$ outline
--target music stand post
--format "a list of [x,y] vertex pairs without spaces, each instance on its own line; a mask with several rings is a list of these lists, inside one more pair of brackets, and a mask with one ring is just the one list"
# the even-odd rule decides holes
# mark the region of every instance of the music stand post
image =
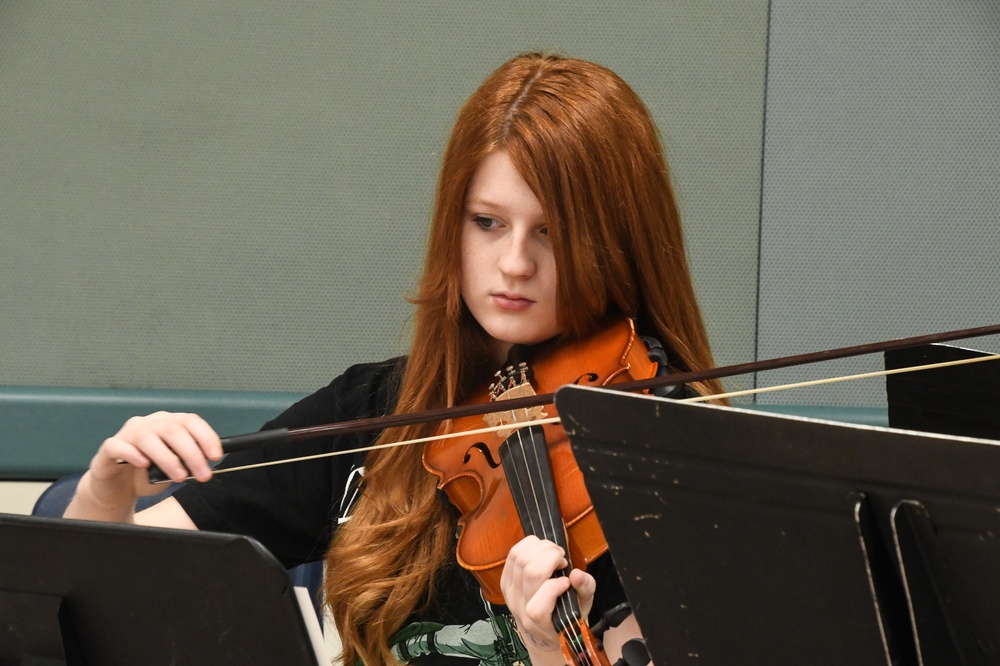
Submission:
[[827,422],[570,386],[557,392],[556,403],[626,590],[656,664],[872,664],[945,666],[1000,663],[1000,446],[995,442]]

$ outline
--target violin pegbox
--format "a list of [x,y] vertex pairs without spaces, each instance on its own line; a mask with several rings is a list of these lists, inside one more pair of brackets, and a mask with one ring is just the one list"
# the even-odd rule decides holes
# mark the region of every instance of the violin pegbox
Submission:
[[[521,362],[516,365],[509,365],[503,370],[496,373],[497,381],[490,385],[490,401],[498,401],[537,395],[531,383],[533,379],[533,374],[527,363]],[[490,427],[524,423],[546,418],[548,415],[542,405],[514,410],[488,413],[483,418],[484,422]],[[513,427],[497,431],[503,440],[508,437],[517,429]]]
[[[521,391],[526,385],[530,392],[521,395],[535,395],[530,383],[535,376],[526,362],[520,362],[516,365],[508,364],[504,370],[498,370],[495,374],[496,381],[490,384],[489,390],[491,402],[503,398],[508,391]],[[506,396],[510,398],[515,396]]]

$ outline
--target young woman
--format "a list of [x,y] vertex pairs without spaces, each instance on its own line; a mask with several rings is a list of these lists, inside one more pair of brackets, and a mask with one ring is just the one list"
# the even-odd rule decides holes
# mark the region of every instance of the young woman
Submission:
[[[631,88],[611,71],[589,62],[528,53],[506,62],[483,83],[461,109],[443,160],[425,266],[417,297],[413,343],[407,358],[352,367],[326,387],[296,404],[264,428],[297,427],[396,413],[408,413],[469,402],[505,360],[513,345],[554,347],[586,338],[611,321],[631,319],[639,332],[661,342],[671,371],[711,367],[709,346],[688,273],[679,218],[658,133],[647,109]],[[160,413],[130,420],[100,447],[66,516],[241,533],[256,537],[287,565],[326,558],[325,597],[344,645],[344,663],[468,663],[469,657],[488,664],[564,663],[551,617],[557,597],[572,587],[593,618],[625,599],[612,564],[606,555],[568,577],[550,577],[567,564],[564,552],[553,543],[529,536],[511,548],[500,583],[506,605],[487,604],[474,577],[455,563],[456,513],[423,465],[421,446],[400,447],[213,476],[208,461],[221,457],[219,436],[198,416]],[[289,450],[274,446],[227,457],[225,467],[432,435],[442,426],[430,423],[312,441]],[[147,483],[146,469],[153,462],[174,479],[197,478],[169,499],[134,515],[135,497],[159,490]],[[604,636],[613,663],[624,640],[639,635],[631,618]],[[716,381],[686,389],[708,394],[721,389]]]

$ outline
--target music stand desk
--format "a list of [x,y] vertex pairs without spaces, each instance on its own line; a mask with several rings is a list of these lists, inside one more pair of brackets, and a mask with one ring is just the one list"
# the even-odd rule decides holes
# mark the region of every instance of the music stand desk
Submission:
[[581,387],[564,387],[556,394],[556,405],[654,662],[658,664],[830,664],[1000,664],[1000,446],[995,442],[795,418]]
[[69,520],[0,514],[0,664],[133,666],[140,664],[202,665],[207,664],[272,664],[318,666],[317,653],[310,640],[300,605],[284,567],[256,541],[241,536]]

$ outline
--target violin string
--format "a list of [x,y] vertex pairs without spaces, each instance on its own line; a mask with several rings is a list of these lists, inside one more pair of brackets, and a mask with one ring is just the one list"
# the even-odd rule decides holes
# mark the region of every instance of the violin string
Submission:
[[[549,538],[543,525],[539,524],[543,517],[539,502],[538,493],[531,474],[524,443],[524,429],[519,427],[501,446],[506,447],[507,459],[511,461],[512,472],[514,472],[514,483],[512,487],[512,492],[517,494],[515,505],[524,510],[521,514],[522,521],[525,525],[525,532],[543,538]],[[524,409],[526,421],[529,413]],[[534,511],[529,510],[530,506],[534,506]],[[508,474],[508,484],[511,481]],[[528,432],[530,437],[530,428]]]
[[[585,666],[590,666],[591,662],[590,657],[582,643],[581,611],[574,591],[570,588],[558,598],[555,612],[559,618],[562,628],[560,632],[571,646],[577,662],[581,661],[581,656]],[[568,564],[565,570],[561,570],[558,575],[567,577],[572,566],[565,526],[562,520],[554,483],[550,486],[544,484],[545,479],[540,478],[547,510],[542,516],[549,522],[547,538],[563,547]],[[533,434],[539,426],[528,431],[531,443],[530,452],[534,460],[533,470],[548,469],[550,478],[552,474],[548,454],[548,449],[543,435],[540,445]]]
[[[505,466],[505,472],[521,518],[525,533],[536,533],[539,529],[533,519],[534,515],[529,509],[533,495],[532,490],[532,480],[526,473],[527,467],[526,462],[520,460],[514,455],[517,450],[513,445],[510,437],[501,446],[501,459],[513,469],[508,470]],[[522,431],[519,427],[515,432],[520,441]],[[535,509],[537,514],[537,500]]]
[[[564,548],[568,559],[568,547],[561,518],[556,525],[555,516],[562,514],[555,505],[557,497],[553,496],[554,484],[550,487],[545,482],[543,470],[550,469],[544,435],[537,437],[538,421],[531,421],[528,410],[524,409],[523,420],[518,423],[529,428],[520,427],[516,431],[516,449],[511,437],[502,444],[508,448],[508,454],[516,468],[516,489],[512,486],[512,491],[521,494],[521,505],[527,507],[534,505],[534,512],[529,511],[526,517],[530,525],[532,534],[559,544]],[[561,635],[569,634],[567,641],[573,648],[573,653],[579,657],[581,641],[578,606],[573,603],[572,590],[568,590],[557,599],[554,615],[561,625],[557,629]],[[523,478],[527,480],[527,490],[532,501],[524,501],[525,489],[522,483]],[[558,570],[560,577],[569,575],[563,570]],[[590,664],[589,656],[585,663]],[[518,456],[512,455],[515,450]]]
[[[580,622],[579,606],[572,594],[574,590],[570,589],[558,597],[555,612],[561,627],[560,632],[574,649],[574,655],[580,656]],[[548,533],[543,536],[563,547],[569,566],[557,572],[560,577],[568,577],[568,570],[572,565],[569,558],[568,540],[566,536],[564,524],[561,519],[561,511],[557,505],[558,501],[553,483],[550,489],[546,486],[542,486],[544,499],[548,509],[543,515],[548,522]],[[541,447],[532,437],[532,446],[530,451],[535,460],[533,467],[542,470],[543,464],[550,469],[547,448],[543,437]]]
[[[1000,359],[1000,353],[992,355],[873,372],[765,387],[733,392],[679,399],[678,402],[698,402],[757,394],[810,386],[829,384],[856,379],[869,378],[962,365],[973,363]],[[483,434],[514,428],[520,428],[527,424],[506,424],[472,430],[439,434],[420,438],[329,452],[306,456],[283,459],[232,467],[213,471],[218,474],[345,455],[400,446],[404,446],[472,435]],[[560,417],[551,417],[532,421],[530,425],[547,425],[561,422]],[[190,475],[186,480],[193,480]]]
[[[535,484],[535,475],[540,477],[541,463],[538,452],[540,447],[535,439],[533,429],[527,429],[519,428],[516,433],[518,458],[520,473],[527,477],[528,483],[527,489],[531,496],[530,504],[534,506],[534,512],[529,512],[528,518],[531,524],[532,532],[535,536],[558,543],[559,541],[555,532],[555,525],[551,523],[551,506],[548,496],[541,484],[542,479],[538,477],[539,485]],[[561,625],[565,627],[568,623],[570,616],[565,606],[565,599],[560,595],[556,608],[556,613]],[[529,448],[525,446],[524,431],[532,443],[530,451],[535,461],[529,461]],[[530,418],[527,410],[524,410],[524,417],[526,421]],[[531,474],[533,469],[537,474]]]

